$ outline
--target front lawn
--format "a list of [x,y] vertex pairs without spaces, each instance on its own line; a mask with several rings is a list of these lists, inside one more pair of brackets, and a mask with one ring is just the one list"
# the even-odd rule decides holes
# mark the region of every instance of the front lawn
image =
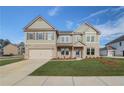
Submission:
[[21,59],[8,59],[0,60],[0,66],[1,66],[13,63],[18,62],[23,60],[23,58],[19,58]]
[[33,72],[31,75],[36,76],[123,76],[124,74],[124,59],[115,59],[107,58],[104,58],[100,59],[88,59],[77,61],[50,61]]

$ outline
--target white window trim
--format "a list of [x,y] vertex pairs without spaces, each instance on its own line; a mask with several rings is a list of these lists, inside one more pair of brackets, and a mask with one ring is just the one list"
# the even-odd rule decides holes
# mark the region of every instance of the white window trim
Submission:
[[[90,50],[90,53],[88,56],[93,56],[91,53],[92,51],[91,50],[94,49],[94,56],[96,54],[96,49],[93,47],[89,48]],[[87,53],[87,52],[86,51],[86,53]],[[87,49],[88,49],[88,48],[87,48]]]
[[72,43],[71,37],[72,38],[71,36],[66,36],[62,35],[64,36],[59,36],[59,42],[62,43]]
[[[48,38],[48,33],[50,33],[54,36],[51,36],[51,40],[54,40],[55,39],[54,34],[53,32],[30,32],[26,32],[25,36],[25,40],[48,40],[49,36]],[[34,33],[35,34],[35,38],[33,39],[28,39],[28,33]],[[41,39],[39,39],[39,34],[42,34],[40,33],[44,33],[43,38]],[[46,33],[47,33],[47,37],[46,38]],[[38,35],[37,36],[37,34],[38,34]]]
[[[96,39],[96,35],[86,35],[86,43],[98,43],[98,41]],[[87,37],[89,36],[90,37],[90,41],[87,41]],[[94,36],[94,41],[91,41],[91,37]]]
[[[47,40],[54,40],[54,33],[52,32],[47,32]],[[48,36],[51,35],[50,37]]]
[[[31,32],[27,32],[26,39],[27,40],[36,40],[36,34],[35,33],[36,32]],[[28,36],[29,33],[33,33],[32,34],[34,33],[35,35],[34,34],[35,38],[33,39],[29,39]]]

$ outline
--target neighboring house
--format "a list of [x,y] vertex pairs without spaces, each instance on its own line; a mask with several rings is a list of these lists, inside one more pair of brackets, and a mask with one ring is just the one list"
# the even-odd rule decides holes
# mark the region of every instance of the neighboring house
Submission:
[[18,46],[13,44],[9,44],[4,47],[3,48],[3,55],[18,55]]
[[107,46],[105,47],[100,49],[100,56],[110,56],[110,57],[115,55],[115,52],[116,48],[114,48],[111,46]]
[[99,57],[99,40],[100,32],[94,28],[94,27],[87,23],[80,25],[80,27],[76,29],[76,30],[72,32],[73,31],[60,31],[56,29],[51,25],[44,19],[42,17],[38,17],[35,19],[24,28],[25,36],[25,58],[28,59],[41,59],[45,58],[49,59],[54,58],[78,58],[95,57]]
[[124,56],[124,35],[120,36],[120,37],[116,39],[111,41],[112,42],[107,43],[105,48],[101,48],[100,51],[100,55],[103,56]]

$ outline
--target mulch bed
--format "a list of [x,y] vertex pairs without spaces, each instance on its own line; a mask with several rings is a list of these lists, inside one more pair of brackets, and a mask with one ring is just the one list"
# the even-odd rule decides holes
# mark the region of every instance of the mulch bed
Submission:
[[114,67],[118,67],[119,65],[119,63],[115,60],[110,61],[112,60],[100,59],[98,59],[100,62],[106,65],[108,65]]

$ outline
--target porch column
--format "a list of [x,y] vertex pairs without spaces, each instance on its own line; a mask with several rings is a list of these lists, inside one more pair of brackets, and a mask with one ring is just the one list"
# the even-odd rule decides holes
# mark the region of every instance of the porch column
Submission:
[[81,48],[81,58],[83,58],[83,48]]
[[72,46],[71,58],[74,58],[74,47]]
[[52,57],[57,58],[58,56],[58,48],[56,47],[54,47],[54,51],[53,55],[55,56]]
[[86,52],[86,47],[84,45],[83,52],[83,59],[87,58],[86,57],[87,51]]

